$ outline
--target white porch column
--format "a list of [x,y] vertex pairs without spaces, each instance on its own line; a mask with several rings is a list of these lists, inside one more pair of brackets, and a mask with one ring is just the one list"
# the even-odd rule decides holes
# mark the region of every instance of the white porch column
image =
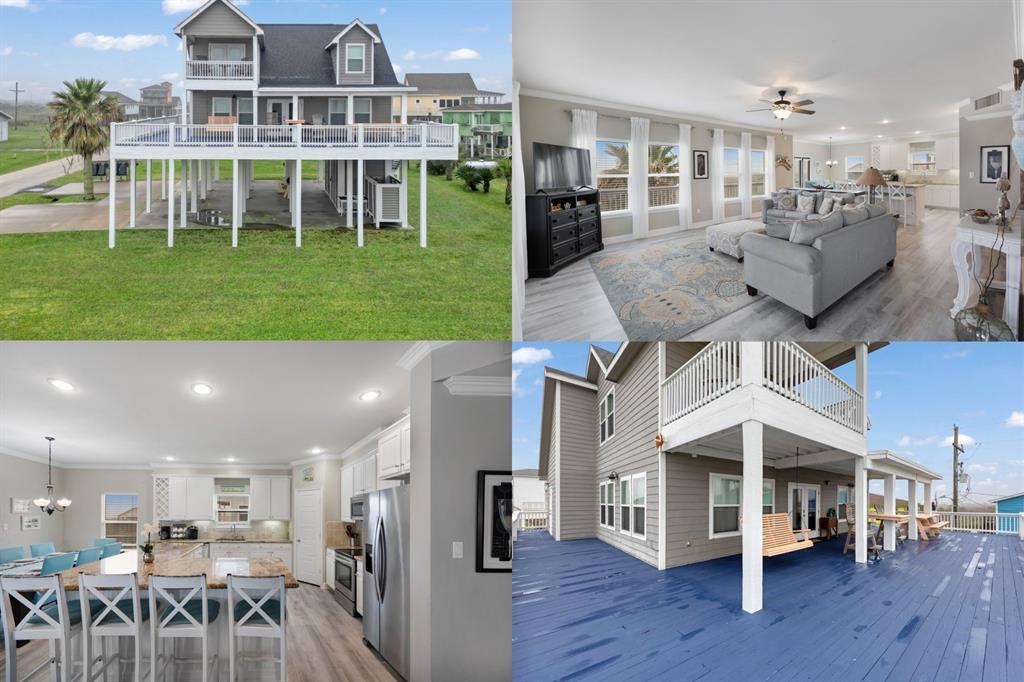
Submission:
[[129,208],[130,212],[129,227],[133,229],[136,225],[136,195],[137,191],[136,178],[136,162],[134,158],[129,161],[129,189],[130,193],[129,200]]
[[152,160],[147,158],[147,173],[146,196],[146,206],[145,211],[147,214],[151,212],[152,196]]
[[346,200],[347,204],[346,213],[346,227],[353,228],[353,221],[352,216],[354,208],[353,185],[352,181],[353,169],[353,162],[347,159],[344,163],[345,172],[346,194]]
[[427,175],[426,167],[427,161],[423,158],[420,162],[420,192],[419,205],[420,217],[419,221],[420,225],[420,246],[425,249],[427,245]]
[[409,174],[410,162],[404,159],[401,163],[401,172],[402,182],[400,190],[401,194],[402,214],[402,228],[409,228],[408,203],[408,189],[410,176]]
[[743,471],[741,504],[742,520],[742,609],[750,614],[762,610],[763,594],[763,529],[762,525],[763,471],[763,424],[755,421],[746,421],[742,425],[743,459]]
[[196,213],[199,209],[199,169],[201,165],[198,160],[192,160],[189,173],[190,187],[190,208],[192,213]]
[[300,119],[299,106],[299,99],[298,95],[292,95],[292,119]]
[[[895,487],[896,477],[894,474],[886,474],[883,479],[884,483],[884,514],[890,515],[896,513]],[[896,525],[891,522],[885,522],[884,528],[883,548],[887,551],[894,551],[896,542]]]
[[214,170],[213,180],[218,181],[220,180],[220,160],[216,160],[212,162]]
[[364,179],[364,159],[357,159],[356,193],[357,231],[357,243],[358,247],[364,246],[364,218],[363,203],[364,199],[363,195]]
[[161,199],[162,201],[167,199],[167,167],[168,163],[167,160],[161,160],[161,179],[160,183],[161,193]]
[[166,176],[168,192],[167,209],[168,207],[167,228],[167,246],[172,248],[174,239],[174,206],[175,202],[174,195],[174,169],[175,165],[173,160],[169,160],[166,165],[168,172]]
[[187,223],[187,212],[188,208],[187,199],[189,191],[188,186],[189,165],[187,160],[181,160],[181,186],[179,227],[185,228]]
[[198,199],[205,201],[207,197],[207,191],[208,187],[207,183],[207,179],[209,168],[207,160],[197,161],[197,179],[199,186]]
[[932,509],[931,505],[932,499],[932,481],[927,481],[923,483],[923,506],[925,514],[930,514]]
[[861,395],[863,402],[863,410],[860,416],[861,428],[861,433],[867,438],[868,410],[868,367],[867,363],[868,355],[868,347],[866,343],[857,343],[855,346],[855,357],[856,389]]
[[354,125],[354,94],[347,94],[346,111],[346,121],[347,125]]
[[[116,160],[112,155],[109,159],[109,168],[111,169],[109,175],[108,200],[109,204],[108,213],[108,248],[115,248],[116,201]],[[82,172],[89,172],[88,168]]]
[[866,463],[864,457],[858,455],[855,459],[855,486],[854,493],[855,515],[855,562],[860,563],[867,563],[867,541],[868,483]]
[[240,211],[241,207],[239,167],[239,160],[236,158],[232,160],[232,247],[237,247],[238,243],[238,230],[240,222]]
[[918,541],[918,532],[916,519],[918,499],[917,492],[917,481],[913,479],[908,479],[908,506],[910,519],[908,523],[908,539]]
[[408,108],[408,95],[404,93],[401,97],[401,116],[400,121],[403,125],[407,124]]
[[293,189],[295,201],[295,207],[294,220],[296,228],[295,239],[296,243],[296,247],[301,247],[302,227],[302,184],[301,171],[302,165],[301,160],[294,161],[294,170],[296,171],[293,175]]

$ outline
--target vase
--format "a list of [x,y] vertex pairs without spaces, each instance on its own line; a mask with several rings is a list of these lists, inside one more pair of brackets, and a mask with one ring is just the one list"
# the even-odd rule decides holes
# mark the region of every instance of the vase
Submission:
[[144,552],[143,559],[144,563],[153,563],[154,559],[154,555],[153,552]]
[[979,297],[977,305],[973,307],[963,309],[954,317],[954,327],[956,336],[959,341],[1016,341],[1015,337],[1009,326],[1000,318],[992,313],[987,294],[983,293]]

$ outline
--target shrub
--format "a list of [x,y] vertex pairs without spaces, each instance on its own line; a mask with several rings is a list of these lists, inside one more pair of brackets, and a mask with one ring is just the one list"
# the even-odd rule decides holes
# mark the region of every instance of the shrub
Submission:
[[431,175],[442,175],[446,174],[448,162],[444,161],[439,161],[431,160],[427,162],[427,172]]
[[454,175],[465,183],[466,187],[472,191],[477,191],[477,186],[482,180],[478,170],[467,165],[463,164],[456,169]]

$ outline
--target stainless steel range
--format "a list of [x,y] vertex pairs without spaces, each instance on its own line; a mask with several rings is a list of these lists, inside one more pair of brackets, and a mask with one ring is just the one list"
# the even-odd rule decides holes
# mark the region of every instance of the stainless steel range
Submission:
[[363,552],[362,548],[335,548],[335,578],[334,593],[335,599],[349,614],[356,616],[357,590],[362,589],[357,583],[357,558],[361,557]]

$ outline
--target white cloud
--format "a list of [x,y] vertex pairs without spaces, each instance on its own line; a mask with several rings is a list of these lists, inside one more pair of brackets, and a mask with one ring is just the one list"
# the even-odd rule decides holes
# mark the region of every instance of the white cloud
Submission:
[[402,67],[398,64],[396,63],[392,63],[392,67],[395,72],[398,73],[402,71]]
[[[976,439],[964,433],[959,433],[959,444],[962,446],[969,446],[977,444]],[[951,447],[953,443],[953,436],[947,436],[942,442],[938,444],[941,447]]]
[[512,373],[512,377],[513,391],[518,391],[517,381],[523,371],[519,369],[513,369]]
[[423,53],[412,50],[409,50],[404,53],[402,58],[406,61],[421,60],[428,60],[435,59],[441,56],[442,52],[440,51],[435,51]]
[[873,395],[873,398],[877,400],[881,398],[882,396],[882,391],[878,390],[876,390]]
[[89,32],[78,33],[70,42],[77,47],[88,48],[103,51],[114,49],[121,51],[131,51],[156,45],[167,45],[167,40],[165,36],[152,34],[127,34],[121,37],[98,35]]
[[447,54],[444,59],[447,61],[454,61],[477,60],[481,59],[480,54],[475,50],[468,48],[460,48]]
[[957,359],[966,357],[969,355],[969,351],[965,350],[958,350],[944,355],[944,359]]
[[161,79],[170,81],[178,78],[178,74],[174,72],[166,73],[160,75]]
[[[191,12],[205,4],[206,0],[162,0],[162,6],[164,13],[168,15],[185,12]],[[248,4],[248,0],[232,0],[234,5],[239,6]]]
[[986,474],[995,474],[998,468],[996,465],[991,465],[985,464],[976,463],[968,465],[967,469],[970,471],[978,472]]
[[902,447],[928,445],[935,443],[939,440],[939,436],[913,437],[909,435],[904,435],[898,440],[898,445]]
[[378,11],[379,15],[385,15],[388,11],[387,7],[380,7]]
[[1024,428],[1024,411],[1014,410],[1005,422],[1005,426],[1009,428]]
[[13,52],[13,48],[8,46],[6,47],[0,48],[0,56],[7,57],[5,56],[10,56]]
[[512,352],[512,360],[513,364],[535,364],[547,361],[553,358],[553,354],[548,348],[527,347],[518,348]]
[[29,1],[30,0],[0,0],[0,7],[12,7],[17,8],[28,9],[33,7]]

